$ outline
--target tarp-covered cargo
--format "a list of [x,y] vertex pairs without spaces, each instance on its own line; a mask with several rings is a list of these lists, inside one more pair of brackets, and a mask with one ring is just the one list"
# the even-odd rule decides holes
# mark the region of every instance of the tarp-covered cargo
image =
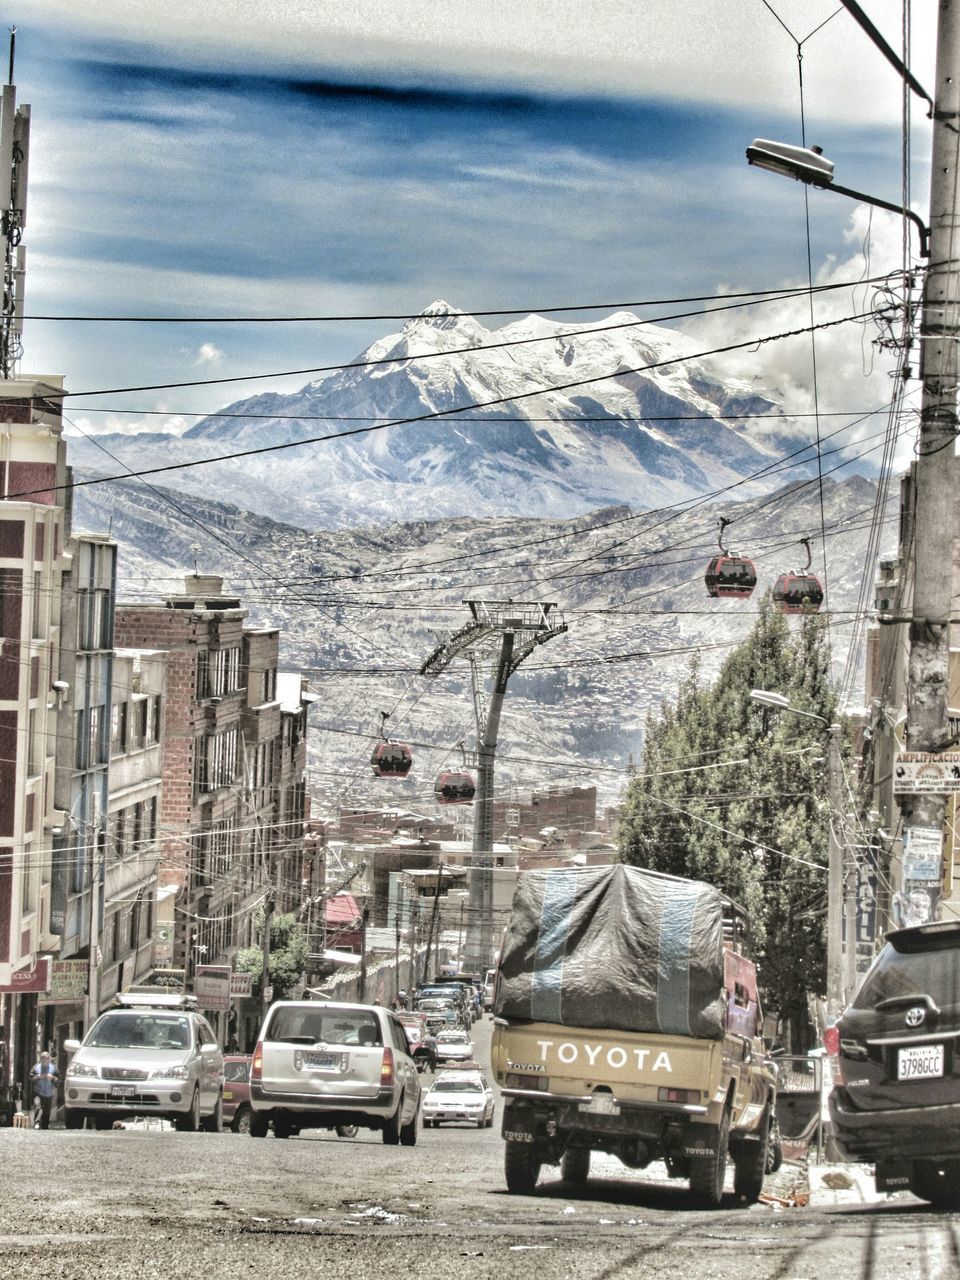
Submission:
[[620,865],[556,869],[520,874],[504,944],[494,1012],[497,1016],[580,1027],[605,1028],[719,1039],[723,1037],[723,906],[720,892],[705,883],[658,875],[638,868]]

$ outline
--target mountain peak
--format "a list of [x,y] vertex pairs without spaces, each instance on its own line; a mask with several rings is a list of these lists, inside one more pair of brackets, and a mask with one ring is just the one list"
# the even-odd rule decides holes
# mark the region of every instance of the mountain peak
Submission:
[[441,298],[433,302],[417,316],[408,321],[403,327],[402,332],[406,333],[425,325],[444,330],[449,330],[457,327],[461,320],[468,319],[464,312],[452,306]]

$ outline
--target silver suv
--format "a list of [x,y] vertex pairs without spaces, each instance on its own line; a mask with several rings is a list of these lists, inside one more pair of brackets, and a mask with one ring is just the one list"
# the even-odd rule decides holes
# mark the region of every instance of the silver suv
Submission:
[[267,1012],[253,1056],[250,1075],[251,1136],[264,1138],[272,1121],[274,1136],[284,1139],[304,1128],[330,1128],[351,1125],[382,1131],[384,1144],[414,1146],[417,1140],[420,1090],[418,1075],[402,1025],[386,1008],[362,1004],[309,1001],[277,1001]]
[[115,1121],[125,1116],[159,1116],[172,1120],[177,1130],[219,1132],[222,1126],[223,1057],[212,1028],[204,1017],[178,997],[155,995],[149,1002],[133,1000],[129,1006],[102,1013],[82,1041],[67,1040],[64,1048],[73,1055],[65,1074],[65,1127],[81,1128],[89,1117],[98,1129],[110,1129]]

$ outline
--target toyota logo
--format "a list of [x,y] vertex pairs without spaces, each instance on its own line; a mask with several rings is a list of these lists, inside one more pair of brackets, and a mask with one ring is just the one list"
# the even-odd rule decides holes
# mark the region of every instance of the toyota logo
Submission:
[[924,1021],[926,1014],[926,1010],[921,1006],[915,1006],[906,1011],[905,1020],[907,1026],[913,1028],[919,1027]]

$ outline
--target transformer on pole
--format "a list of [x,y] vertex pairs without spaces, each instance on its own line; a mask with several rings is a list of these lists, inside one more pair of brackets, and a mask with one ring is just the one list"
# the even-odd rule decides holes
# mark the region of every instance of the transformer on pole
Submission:
[[509,678],[536,648],[566,631],[568,627],[551,602],[463,601],[471,611],[471,620],[438,646],[422,665],[421,674],[438,675],[457,657],[466,657],[470,663],[477,736],[477,788],[474,803],[474,825],[471,866],[468,878],[469,893],[466,944],[462,965],[469,972],[484,972],[494,961],[493,916],[493,807],[495,758],[501,711]]

